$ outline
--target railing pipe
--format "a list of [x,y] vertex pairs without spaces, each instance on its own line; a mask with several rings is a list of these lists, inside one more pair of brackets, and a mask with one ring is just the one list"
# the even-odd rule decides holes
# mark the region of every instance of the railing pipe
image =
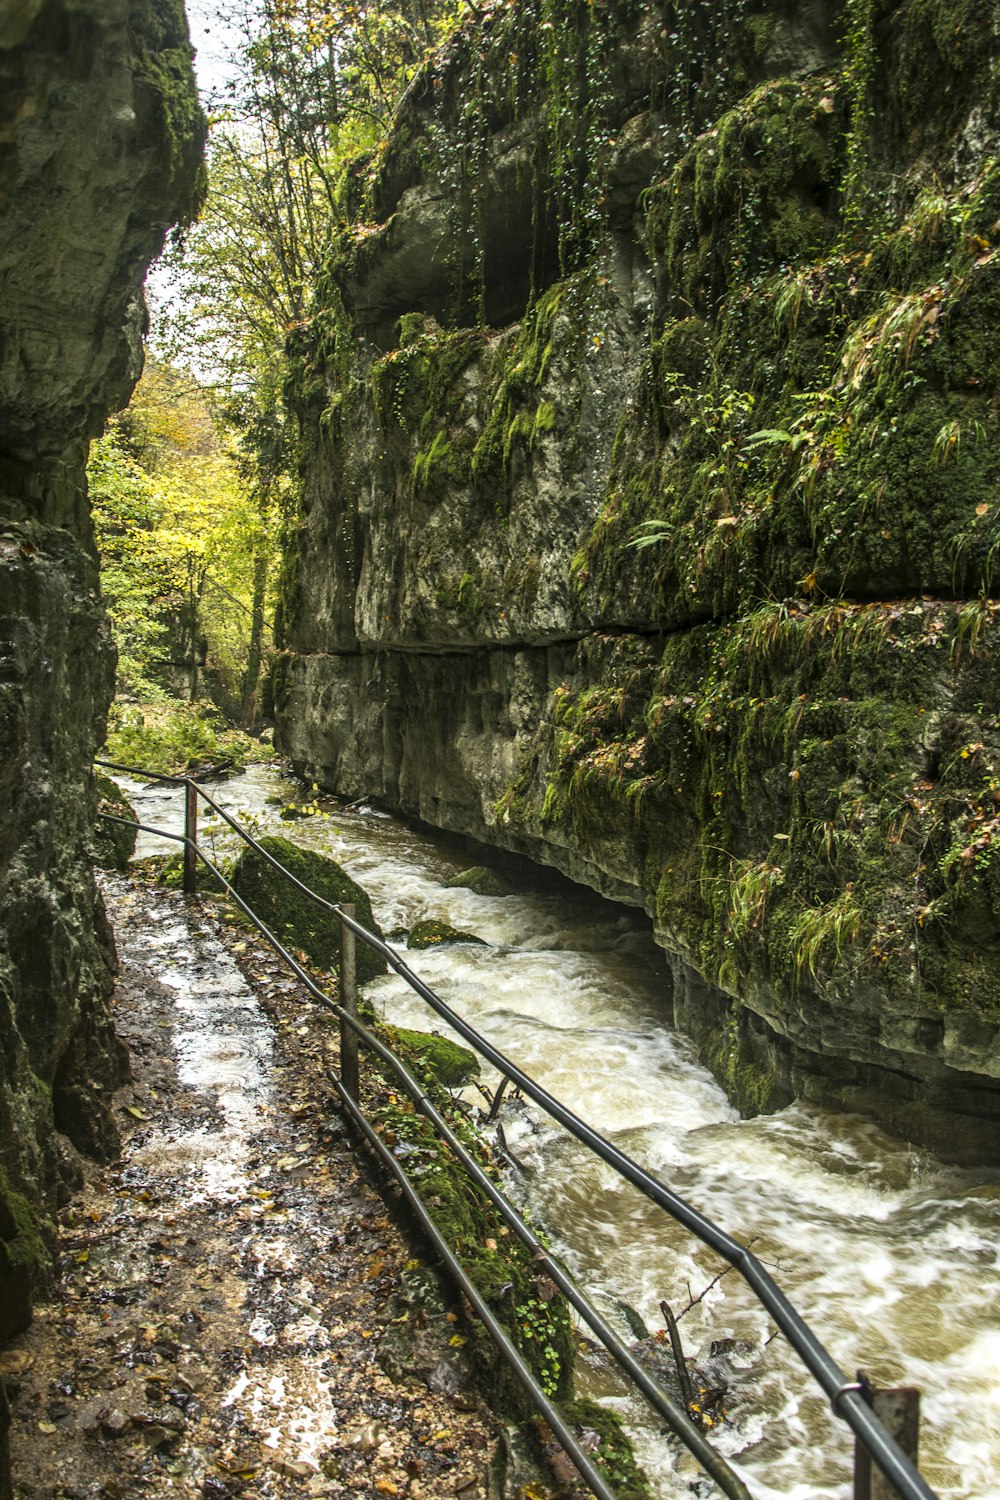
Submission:
[[677,1437],[693,1453],[708,1474],[731,1500],[752,1500],[745,1485],[703,1435],[686,1411],[655,1381],[619,1339],[560,1264],[543,1245],[534,1232],[458,1138],[426,1092],[396,1055],[355,1017],[347,1025],[391,1068],[417,1109],[427,1117],[471,1177],[492,1202],[504,1220],[535,1257],[539,1270],[544,1270]]
[[348,922],[356,916],[355,903],[344,903],[341,910],[339,981],[341,1012],[340,1037],[340,1074],[345,1090],[356,1103],[360,1097],[360,1081],[358,1035],[350,1023],[357,1022],[356,947],[355,934]]
[[184,784],[185,796],[185,841],[183,855],[183,889],[186,894],[195,894],[197,887],[197,868],[198,846],[197,832],[198,824],[198,789],[193,781],[187,779]]
[[[232,899],[320,1005],[340,1018],[342,1034],[348,1032],[359,1038],[389,1064],[408,1088],[411,1099],[434,1123],[451,1148],[490,1197],[508,1223],[529,1247],[540,1253],[540,1262],[622,1368],[627,1372],[674,1433],[731,1500],[751,1500],[746,1487],[685,1413],[638,1363],[571,1280],[461,1144],[404,1064],[354,1015],[332,1002],[234,889],[200,847],[197,855]],[[110,814],[102,814],[105,818],[184,844],[185,835],[169,833]],[[409,1201],[437,1245],[440,1237],[418,1195]],[[362,1120],[356,1096],[351,1096],[342,1081],[331,1080],[350,1104],[351,1117]],[[396,1163],[385,1151],[382,1142],[375,1136],[379,1148],[398,1174]],[[374,1135],[365,1121],[365,1133]]]
[[[529,1367],[461,1265],[429,1215],[407,1176],[371,1126],[341,1080],[334,1076],[332,1081],[351,1117],[392,1174],[419,1219],[435,1250],[471,1304],[518,1380],[550,1427],[582,1477],[599,1500],[617,1500],[616,1496],[538,1383]],[[377,1046],[382,1046],[357,1019],[329,1000],[275,936],[238,895],[215,865],[198,849],[198,856],[274,949],[287,963],[312,996],[327,1009],[339,1015]],[[110,820],[127,824],[149,833],[163,832],[146,825],[109,814],[102,815]],[[165,837],[181,843],[186,843],[184,835],[164,833]]]
[[855,1433],[861,1437],[876,1463],[905,1500],[937,1500],[921,1474],[885,1430],[854,1383],[847,1380],[843,1371],[778,1287],[757,1257],[679,1196],[666,1187],[566,1107],[471,1027],[427,986],[389,946],[347,919],[366,943],[384,956],[393,969],[466,1041],[567,1130],[659,1206],[738,1270],[764,1308],[769,1312],[828,1397],[835,1415],[842,1416]]
[[[108,760],[96,759],[95,764],[111,770],[115,770],[127,775],[141,778],[148,781],[153,780],[165,782],[180,786],[186,784],[191,778],[171,774],[149,771]],[[112,816],[107,813],[103,816]]]
[[408,1176],[338,1079],[334,1077],[333,1082],[350,1116],[396,1181],[411,1207],[416,1211],[435,1250],[470,1303],[520,1384],[551,1429],[581,1476],[599,1500],[617,1500],[615,1493],[579,1443],[557,1408],[542,1389],[520,1352],[514,1344],[426,1211]]
[[[582,1143],[737,1270],[787,1338],[830,1401],[834,1415],[842,1417],[904,1500],[938,1500],[920,1473],[887,1432],[866,1401],[858,1383],[851,1382],[755,1256],[678,1195],[671,1191],[566,1107],[470,1026],[421,980],[389,945],[372,934],[340,907],[321,898],[290,873],[199,787],[198,791],[215,811],[299,891],[336,916],[371,948],[383,955],[390,966],[452,1029]],[[263,933],[267,932],[217,870],[217,877]],[[290,962],[295,963],[272,935],[268,939]],[[134,774],[136,768],[113,767]]]

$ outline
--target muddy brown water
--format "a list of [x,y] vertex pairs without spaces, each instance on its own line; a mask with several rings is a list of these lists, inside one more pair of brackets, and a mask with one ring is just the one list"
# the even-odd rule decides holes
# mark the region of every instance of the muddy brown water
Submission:
[[[334,855],[368,891],[386,932],[434,917],[484,939],[490,947],[452,947],[412,954],[412,965],[462,1015],[590,1123],[758,1254],[848,1374],[861,1366],[878,1385],[915,1384],[924,1393],[920,1468],[941,1497],[1000,1500],[1000,1184],[996,1173],[961,1171],[886,1135],[865,1119],[795,1105],[769,1117],[743,1121],[667,1020],[664,971],[643,918],[571,888],[489,898],[445,885],[469,856],[372,808],[343,809],[319,799],[328,816],[283,823],[269,797],[304,801],[310,794],[273,768],[258,767],[211,790],[229,810],[249,814],[257,826]],[[832,1418],[822,1395],[734,1273],[715,1283],[721,1264],[534,1109],[514,1101],[501,1114],[507,1141],[525,1170],[514,1175],[513,1186],[612,1323],[628,1337],[620,1303],[628,1303],[653,1330],[662,1329],[661,1298],[679,1311],[699,1297],[680,1322],[688,1354],[704,1360],[714,1339],[740,1340],[728,1416],[714,1437],[759,1500],[848,1496],[852,1445],[846,1428]],[[693,1472],[598,1361],[584,1361],[583,1382],[626,1417],[661,1500],[688,1494]],[[369,987],[370,998],[395,1022],[428,1029],[428,1011],[393,975]],[[175,794],[129,787],[146,821],[178,829],[182,812]],[[224,832],[206,829],[221,854],[231,847]]]

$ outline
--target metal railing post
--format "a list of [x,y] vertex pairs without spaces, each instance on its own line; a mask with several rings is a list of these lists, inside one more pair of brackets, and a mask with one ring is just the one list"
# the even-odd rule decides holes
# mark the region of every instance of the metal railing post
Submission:
[[[916,1465],[918,1455],[920,1392],[915,1388],[896,1388],[872,1391],[870,1401],[875,1414],[886,1430],[912,1462]],[[856,1437],[855,1450],[853,1500],[898,1500],[899,1491],[872,1462],[872,1456]]]
[[185,842],[183,858],[183,891],[188,894],[195,894],[197,886],[197,835],[198,801],[197,789],[193,781],[187,780],[185,784]]
[[[347,1017],[357,1019],[356,950],[355,932],[343,919],[340,924],[340,962],[339,969],[340,1003]],[[345,1091],[356,1104],[359,1098],[359,1037],[345,1018],[340,1023],[340,1074]],[[343,915],[353,920],[357,917],[355,903],[346,902],[341,904]]]

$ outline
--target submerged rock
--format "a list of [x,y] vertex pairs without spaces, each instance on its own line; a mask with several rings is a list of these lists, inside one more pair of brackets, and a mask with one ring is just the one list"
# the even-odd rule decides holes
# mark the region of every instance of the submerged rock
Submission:
[[456,944],[467,944],[483,946],[489,946],[484,940],[474,935],[463,932],[442,921],[434,919],[429,919],[416,923],[407,934],[407,944],[410,949],[420,950]]
[[504,897],[516,894],[516,888],[510,880],[500,872],[483,866],[477,866],[447,880],[445,888],[468,889],[481,896],[496,897]]

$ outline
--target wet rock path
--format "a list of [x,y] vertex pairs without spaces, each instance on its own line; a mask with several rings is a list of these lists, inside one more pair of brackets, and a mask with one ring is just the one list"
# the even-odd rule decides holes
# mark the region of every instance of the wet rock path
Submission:
[[[487,1499],[495,1493],[496,1426],[470,1387],[463,1363],[461,1325],[454,1309],[426,1297],[427,1274],[374,1190],[331,1105],[325,1071],[336,1048],[335,1030],[263,948],[176,894],[112,879],[106,892],[122,959],[116,1022],[132,1053],[133,1084],[117,1101],[125,1146],[117,1164],[87,1170],[84,1189],[65,1210],[59,1230],[63,1275],[54,1301],[40,1308],[33,1325],[0,1359],[14,1397],[11,1441],[16,1500],[120,1500],[126,1496],[382,1497]],[[399,1360],[400,1328],[415,1332],[409,1364]]]

